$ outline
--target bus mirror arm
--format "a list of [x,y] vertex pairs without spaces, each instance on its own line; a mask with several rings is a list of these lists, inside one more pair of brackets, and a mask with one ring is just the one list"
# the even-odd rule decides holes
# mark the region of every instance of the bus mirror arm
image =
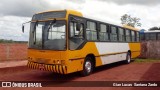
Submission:
[[24,34],[24,25],[31,22],[32,21],[29,21],[22,24],[22,31]]

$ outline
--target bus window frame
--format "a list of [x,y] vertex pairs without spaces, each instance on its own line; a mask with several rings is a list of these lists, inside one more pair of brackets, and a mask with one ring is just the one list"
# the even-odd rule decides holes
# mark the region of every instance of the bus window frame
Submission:
[[[119,34],[118,36],[119,32],[118,31],[118,27],[114,25],[110,25],[110,38],[110,42],[119,42],[119,37],[118,39]],[[111,28],[114,27],[115,27],[116,31],[116,38],[117,36],[116,41],[113,41],[111,38],[111,36],[112,32],[111,34],[112,30]]]
[[[104,23],[99,23],[98,27],[99,25],[98,36],[100,42],[109,42],[110,40],[110,34],[109,36],[110,32],[109,25]],[[105,25],[106,27],[106,32],[105,32],[108,36],[108,40],[102,40],[104,41],[100,40],[101,27],[101,25]],[[104,33],[104,32],[103,31],[103,33]]]
[[[85,27],[86,40],[90,42],[98,42],[99,41],[99,37],[98,30],[99,32],[98,23],[96,21],[92,20],[86,20],[86,29]],[[96,31],[95,31],[97,34],[97,39],[95,40],[88,40],[87,37],[87,22],[90,22],[95,23],[96,29]],[[88,30],[91,31],[93,30]]]
[[[73,15],[69,14],[68,18],[72,17],[71,16],[80,18],[84,20],[84,39],[85,43],[81,46],[83,47],[87,42],[109,42],[113,43],[111,42],[115,43],[140,43],[140,37],[139,35],[139,37],[139,41],[137,41],[137,35],[136,33],[136,37],[135,35],[136,40],[133,42],[130,40],[129,42],[127,41],[126,40],[126,30],[129,30],[130,34],[130,39],[131,39],[131,31],[135,31],[133,32],[137,33],[138,32],[139,34],[140,35],[140,34],[139,31],[134,30],[119,26],[117,26],[113,24],[107,23],[100,21],[95,20],[83,17]],[[89,40],[88,41],[86,32],[87,26],[87,21],[95,22],[96,24],[97,39],[98,40]],[[103,24],[107,26],[108,30],[108,36],[109,40],[107,41],[101,41],[99,37],[100,25],[101,24]],[[111,34],[110,36],[111,30],[111,26],[115,26],[117,30],[117,41],[111,41]],[[122,28],[124,31],[124,41],[119,41],[118,36],[119,38],[119,33],[118,28]],[[69,41],[70,31],[69,33],[70,27],[69,26],[70,18],[68,21],[68,43]],[[79,50],[78,48],[77,50]],[[68,46],[69,48],[69,45]]]
[[[68,30],[67,32],[68,34],[67,38],[68,46],[68,50],[72,51],[81,50],[88,41],[87,42],[86,35],[86,19],[83,17],[77,16],[70,14],[68,16],[68,28],[67,26]],[[76,49],[72,50],[74,49],[70,49],[70,42],[69,44],[70,40],[70,22],[74,22],[69,18],[73,18],[71,17],[79,18],[83,20],[81,23],[81,25],[82,23],[84,28],[83,35],[84,33],[83,38],[84,42]]]

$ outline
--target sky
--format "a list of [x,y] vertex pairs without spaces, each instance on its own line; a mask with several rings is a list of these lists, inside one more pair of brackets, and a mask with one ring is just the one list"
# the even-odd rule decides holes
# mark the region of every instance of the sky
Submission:
[[159,13],[160,5],[160,0],[1,0],[0,3],[0,39],[10,39],[18,41],[28,41],[29,35],[29,24],[26,24],[25,28],[25,32],[23,34],[21,28],[23,23],[31,20],[33,14],[44,11],[55,10],[61,10],[68,9],[80,11],[85,17],[105,22],[121,26],[121,22],[120,19],[122,15],[127,14],[131,15],[131,16],[140,18],[141,20],[142,26],[136,28],[142,29],[146,29],[146,30],[154,26],[160,26],[160,11]]

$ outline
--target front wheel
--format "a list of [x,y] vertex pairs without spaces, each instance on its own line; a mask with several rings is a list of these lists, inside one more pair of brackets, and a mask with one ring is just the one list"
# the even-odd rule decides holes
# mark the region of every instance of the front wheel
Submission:
[[92,58],[91,57],[87,57],[86,56],[85,61],[83,65],[83,70],[81,71],[81,75],[84,76],[90,75],[92,73],[93,69],[93,65]]
[[128,64],[131,62],[131,55],[128,51],[126,58],[125,63]]

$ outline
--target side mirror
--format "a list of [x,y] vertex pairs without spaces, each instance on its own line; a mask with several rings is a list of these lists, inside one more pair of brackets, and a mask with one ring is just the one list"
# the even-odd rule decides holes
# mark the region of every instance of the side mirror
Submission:
[[30,23],[32,21],[29,21],[22,24],[22,31],[24,34],[24,26],[26,23]]
[[24,25],[22,25],[22,31],[24,34]]
[[78,23],[76,25],[76,30],[79,31],[80,31],[81,25],[82,24]]

